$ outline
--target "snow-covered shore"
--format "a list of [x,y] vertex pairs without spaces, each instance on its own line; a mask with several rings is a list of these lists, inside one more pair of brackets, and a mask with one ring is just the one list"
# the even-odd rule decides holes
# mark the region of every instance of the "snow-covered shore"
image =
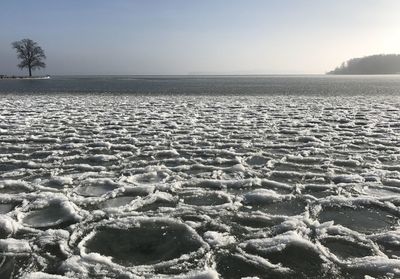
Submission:
[[14,76],[0,75],[0,80],[7,80],[12,79],[12,80],[16,79],[21,80],[37,80],[50,79],[51,77],[49,75],[45,76],[31,76],[33,77],[25,76]]

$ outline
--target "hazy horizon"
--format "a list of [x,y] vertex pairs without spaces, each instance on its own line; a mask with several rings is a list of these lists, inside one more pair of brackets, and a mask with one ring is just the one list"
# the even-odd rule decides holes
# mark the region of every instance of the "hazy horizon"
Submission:
[[304,0],[296,1],[243,1],[208,0],[197,2],[179,0],[165,1],[50,1],[31,2],[19,0],[3,3],[0,13],[2,35],[0,39],[0,74],[26,74],[26,70],[18,70],[15,51],[11,47],[11,42],[25,38],[31,38],[44,48],[47,58],[47,69],[34,74],[69,75],[251,75],[324,74],[350,58],[385,53],[400,53],[400,18],[398,14],[400,2],[393,0],[378,1],[370,0],[334,1],[319,3]]

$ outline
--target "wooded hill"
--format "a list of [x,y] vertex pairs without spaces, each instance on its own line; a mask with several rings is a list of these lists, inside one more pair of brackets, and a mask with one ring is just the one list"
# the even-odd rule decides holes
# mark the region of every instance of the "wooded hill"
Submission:
[[387,55],[376,55],[368,56],[360,58],[355,58],[343,63],[338,67],[332,71],[331,71],[326,74],[345,75],[363,75],[386,74],[400,74],[400,55],[392,54]]

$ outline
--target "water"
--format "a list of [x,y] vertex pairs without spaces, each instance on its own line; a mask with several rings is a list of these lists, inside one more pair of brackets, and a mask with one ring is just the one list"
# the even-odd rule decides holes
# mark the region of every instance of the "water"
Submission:
[[98,93],[149,95],[245,95],[319,95],[325,96],[330,95],[378,95],[398,94],[400,83],[400,75],[378,76],[316,76],[238,76],[234,77],[224,76],[76,76],[55,76],[48,80],[0,80],[0,92],[25,93]]
[[0,278],[323,278],[363,278],[367,275],[377,278],[398,278],[400,274],[400,195],[400,78],[396,76],[356,77],[270,77],[59,77],[49,80],[0,80]]

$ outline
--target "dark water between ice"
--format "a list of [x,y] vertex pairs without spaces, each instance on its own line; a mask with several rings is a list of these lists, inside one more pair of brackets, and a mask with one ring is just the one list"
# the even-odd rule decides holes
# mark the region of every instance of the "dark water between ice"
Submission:
[[400,78],[395,76],[377,77],[272,77],[56,77],[50,80],[0,80],[0,278],[56,279],[79,278],[177,278],[181,279],[302,278],[400,278]]

